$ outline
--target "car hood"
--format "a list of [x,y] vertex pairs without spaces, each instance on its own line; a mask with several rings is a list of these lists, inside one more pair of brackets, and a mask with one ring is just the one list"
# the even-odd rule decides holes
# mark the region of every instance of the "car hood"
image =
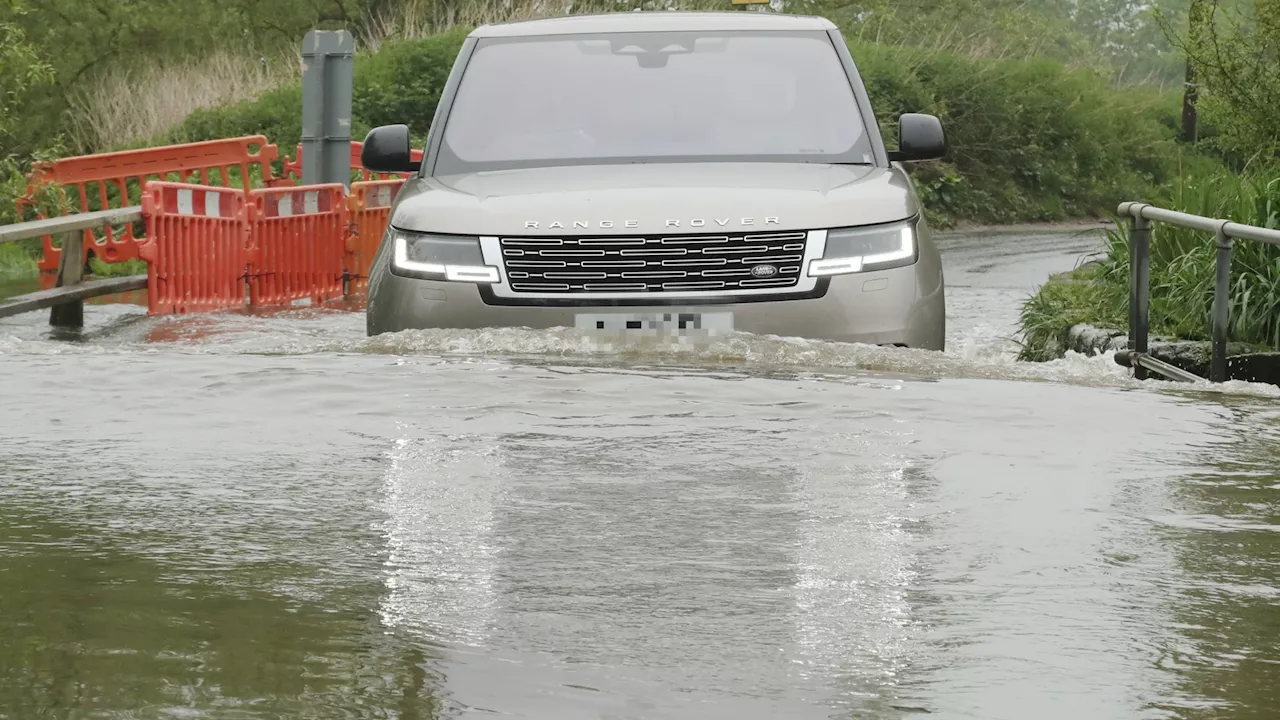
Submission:
[[914,216],[920,210],[905,173],[899,168],[806,164],[742,163],[679,163],[581,166],[514,170],[409,180],[398,196],[390,224],[404,230],[472,235],[646,234],[814,229],[890,222]]

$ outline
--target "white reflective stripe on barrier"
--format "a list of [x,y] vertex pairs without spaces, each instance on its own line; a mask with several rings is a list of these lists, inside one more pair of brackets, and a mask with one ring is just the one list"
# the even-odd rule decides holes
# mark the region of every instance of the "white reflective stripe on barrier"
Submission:
[[178,213],[184,215],[194,215],[193,191],[189,189],[177,189],[177,205]]
[[288,217],[298,214],[316,214],[321,212],[319,201],[319,191],[306,191],[301,194],[302,205],[301,209],[295,207],[295,193],[287,193],[280,196],[277,201],[277,215],[281,217]]
[[204,193],[205,201],[205,215],[209,217],[221,217],[221,193],[214,191],[207,191]]

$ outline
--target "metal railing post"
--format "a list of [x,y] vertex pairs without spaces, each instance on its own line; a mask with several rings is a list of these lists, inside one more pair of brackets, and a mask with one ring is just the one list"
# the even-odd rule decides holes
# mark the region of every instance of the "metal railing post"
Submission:
[[1216,255],[1214,294],[1211,314],[1212,334],[1212,355],[1208,380],[1217,383],[1225,382],[1229,377],[1228,350],[1231,317],[1230,304],[1232,251],[1236,240],[1250,240],[1280,247],[1280,229],[1247,225],[1155,207],[1143,203],[1125,202],[1118,205],[1118,216],[1130,218],[1130,272],[1129,339],[1127,348],[1115,354],[1118,364],[1134,368],[1134,378],[1145,379],[1149,370],[1165,377],[1180,380],[1195,379],[1194,374],[1147,356],[1149,328],[1150,248],[1152,223],[1158,222],[1215,235]]
[[[1142,216],[1143,205],[1133,209],[1130,221],[1131,284],[1130,293],[1130,327],[1129,348],[1135,352],[1144,354],[1148,352],[1149,332],[1149,299],[1151,222]],[[1135,379],[1144,380],[1148,377],[1148,370],[1140,365],[1134,365]]]
[[1226,232],[1225,226],[1218,229],[1216,236],[1217,252],[1215,274],[1215,286],[1212,313],[1212,357],[1209,381],[1219,383],[1227,381],[1227,347],[1230,316],[1230,300],[1229,296],[1232,253],[1234,241]]

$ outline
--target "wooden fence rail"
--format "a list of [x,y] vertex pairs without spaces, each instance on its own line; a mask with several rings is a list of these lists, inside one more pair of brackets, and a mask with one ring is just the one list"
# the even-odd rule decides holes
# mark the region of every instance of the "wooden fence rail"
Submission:
[[142,218],[142,208],[137,206],[83,213],[4,226],[0,226],[0,244],[51,235],[63,235],[63,244],[57,278],[53,288],[15,297],[0,302],[0,318],[51,307],[50,324],[56,327],[83,327],[84,299],[147,288],[147,275],[138,275],[83,282],[82,250],[85,230],[138,221]]

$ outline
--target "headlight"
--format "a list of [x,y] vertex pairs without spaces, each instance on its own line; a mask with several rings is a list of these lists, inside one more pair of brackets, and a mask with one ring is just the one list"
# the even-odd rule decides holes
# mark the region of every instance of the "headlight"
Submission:
[[393,244],[392,273],[414,278],[479,283],[498,283],[500,278],[498,268],[485,265],[478,237],[437,235],[410,232],[392,228]]
[[828,231],[823,256],[811,262],[808,271],[811,277],[854,273],[895,268],[914,264],[918,258],[918,247],[914,220],[900,223],[870,227],[842,228]]

